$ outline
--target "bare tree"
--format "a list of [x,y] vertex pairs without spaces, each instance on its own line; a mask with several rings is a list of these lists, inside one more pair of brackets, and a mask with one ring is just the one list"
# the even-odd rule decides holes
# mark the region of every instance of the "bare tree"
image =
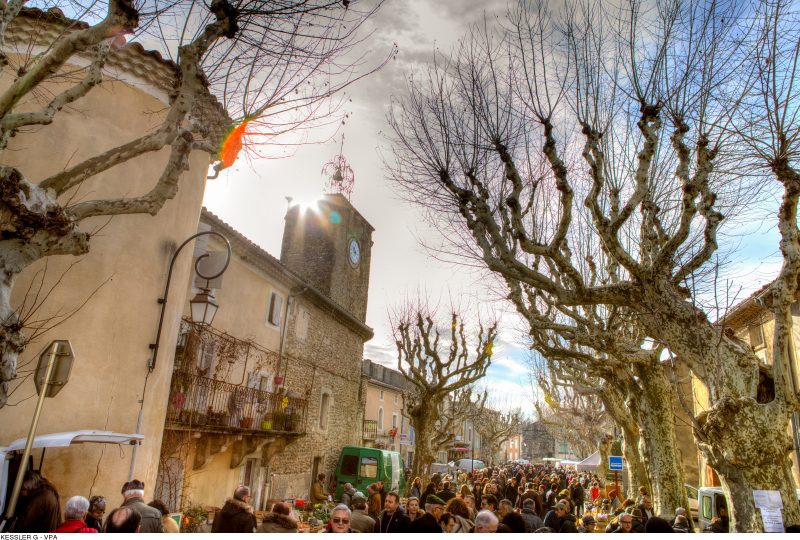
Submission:
[[[435,452],[442,444],[446,443],[459,411],[464,409],[465,401],[471,401],[471,391],[466,391],[469,386],[484,376],[491,362],[492,349],[497,333],[496,323],[485,328],[481,324],[473,337],[468,335],[462,315],[452,312],[448,327],[442,331],[435,323],[436,315],[420,308],[407,310],[393,320],[394,337],[398,353],[398,369],[413,385],[415,390],[406,397],[405,411],[415,431],[415,454],[412,476],[427,479],[430,465],[435,459]],[[475,351],[472,358],[469,350]],[[479,400],[485,400],[485,394]]]
[[[543,291],[547,302],[581,321],[585,309],[608,313],[618,307],[634,319],[636,332],[629,345],[633,358],[642,356],[644,339],[668,350],[710,389],[711,409],[696,419],[695,434],[700,449],[719,473],[732,506],[734,531],[756,531],[764,529],[752,495],[755,489],[780,489],[785,522],[800,522],[800,511],[790,471],[788,425],[790,413],[797,408],[797,395],[788,383],[788,340],[777,338],[772,368],[765,378],[754,353],[726,335],[695,305],[686,283],[703,272],[717,249],[723,220],[743,201],[729,198],[765,180],[731,128],[743,108],[741,96],[753,88],[747,72],[748,59],[764,59],[742,43],[742,35],[750,35],[749,3],[653,2],[630,1],[618,9],[599,2],[570,3],[556,15],[548,12],[546,2],[523,2],[509,14],[507,26],[496,33],[486,25],[471,32],[450,59],[439,59],[427,75],[411,79],[408,96],[391,115],[396,153],[391,176],[408,198],[438,212],[471,235],[470,251],[508,284],[516,308],[523,314],[536,306],[530,295]],[[788,193],[779,215],[783,252],[797,254],[795,178],[786,166],[773,171]],[[659,377],[644,391],[663,414],[673,391]],[[797,277],[788,266],[780,281],[794,274],[794,285],[779,287],[778,311],[786,323]],[[797,99],[770,99],[766,109],[791,110],[778,125],[796,122]],[[796,17],[774,9],[774,3],[759,3],[771,21],[786,21],[794,32]],[[784,69],[783,98],[795,91],[795,69]],[[775,399],[760,402],[760,384],[776,384]],[[614,361],[602,335],[590,346]],[[796,131],[774,132],[774,141],[796,140]],[[641,370],[656,365],[642,357]]]
[[510,437],[520,434],[523,420],[522,409],[502,410],[497,409],[499,404],[495,401],[494,407],[484,405],[478,408],[473,421],[476,430],[481,436],[482,455],[489,466],[498,465],[500,445]]
[[[157,49],[174,63],[165,64],[173,91],[164,110],[155,115],[152,129],[114,148],[91,148],[87,158],[58,165],[58,172],[46,178],[30,178],[24,167],[0,165],[0,402],[1,407],[6,401],[7,383],[15,377],[17,358],[28,342],[20,317],[10,302],[17,275],[34,262],[50,255],[82,255],[90,250],[90,232],[80,227],[87,218],[128,214],[158,214],[167,200],[175,197],[192,151],[207,152],[216,172],[230,165],[243,145],[255,155],[277,136],[329,118],[338,124],[336,95],[346,86],[374,69],[363,67],[361,57],[349,61],[342,58],[360,44],[359,28],[377,7],[361,9],[362,2],[341,2],[330,0],[215,0],[205,3],[194,0],[143,2],[133,0],[39,3],[45,10],[25,8],[23,0],[0,2],[0,62],[4,83],[0,98],[0,153],[27,147],[26,134],[47,128],[92,92],[101,92],[106,66],[120,58],[142,53],[135,47],[126,46],[126,36]],[[164,167],[146,194],[130,196],[125,176],[109,174],[116,166],[145,156],[160,160]],[[90,182],[100,182],[110,197],[92,199],[79,191]],[[163,148],[170,150],[165,157],[152,157]]]

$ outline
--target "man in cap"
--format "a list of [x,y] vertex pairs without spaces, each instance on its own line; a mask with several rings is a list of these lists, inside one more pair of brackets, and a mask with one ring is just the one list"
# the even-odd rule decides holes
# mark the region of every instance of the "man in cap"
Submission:
[[633,507],[630,511],[633,521],[631,529],[631,532],[636,533],[645,533],[645,525],[642,513],[639,507]]
[[566,515],[569,511],[568,505],[563,500],[555,503],[552,510],[547,513],[544,520],[544,526],[548,527],[557,532],[560,531],[562,523]]
[[375,520],[367,513],[367,499],[358,491],[351,499],[352,510],[350,528],[365,533],[370,533],[374,531],[375,527]]
[[595,529],[596,523],[595,518],[590,514],[585,514],[582,519],[582,525],[578,527],[578,533],[593,533]]
[[443,531],[439,523],[439,519],[444,512],[444,508],[445,504],[443,500],[435,494],[431,494],[426,498],[425,509],[426,513],[412,522],[408,530],[411,533],[442,533]]

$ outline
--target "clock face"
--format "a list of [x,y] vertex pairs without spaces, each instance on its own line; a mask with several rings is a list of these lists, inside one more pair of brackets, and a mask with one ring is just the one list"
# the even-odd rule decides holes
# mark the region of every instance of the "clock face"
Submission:
[[354,267],[358,266],[360,259],[360,247],[358,243],[355,239],[350,239],[348,247],[348,252],[350,264]]

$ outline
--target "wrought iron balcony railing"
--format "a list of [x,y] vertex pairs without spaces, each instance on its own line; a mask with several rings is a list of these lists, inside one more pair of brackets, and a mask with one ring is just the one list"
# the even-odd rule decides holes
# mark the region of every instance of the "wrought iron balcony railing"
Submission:
[[374,440],[377,438],[378,424],[377,420],[368,420],[364,419],[363,422],[363,434],[362,436],[364,440]]
[[300,434],[304,432],[307,406],[306,400],[260,390],[205,377],[185,372],[177,371],[173,374],[167,418],[168,424],[190,427],[211,431],[258,431],[292,433]]

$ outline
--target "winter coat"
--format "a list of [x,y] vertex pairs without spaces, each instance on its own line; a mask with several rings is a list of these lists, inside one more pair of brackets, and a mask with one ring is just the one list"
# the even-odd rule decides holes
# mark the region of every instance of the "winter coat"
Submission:
[[124,502],[121,507],[135,508],[141,516],[141,533],[162,533],[164,532],[161,512],[155,508],[149,506],[145,504],[142,498],[138,497],[131,497]]
[[359,509],[355,509],[351,515],[351,519],[350,528],[356,531],[364,533],[370,533],[374,531],[376,521],[366,513],[366,511]]
[[103,526],[102,521],[98,520],[91,516],[88,513],[84,521],[86,523],[87,527],[96,529],[99,533],[103,531]]
[[583,487],[579,484],[575,484],[571,489],[570,495],[572,500],[576,506],[578,506],[584,503],[585,494]]
[[543,520],[539,517],[537,513],[530,509],[523,509],[520,515],[525,523],[525,532],[531,533],[544,526]]
[[526,532],[526,524],[524,520],[521,515],[515,512],[509,512],[501,521],[502,524],[504,524],[510,528],[512,532],[517,533],[522,533]]
[[346,487],[342,494],[341,503],[349,507],[351,506],[352,497],[356,492],[355,488],[346,489]]
[[408,530],[409,533],[442,533],[444,532],[434,516],[431,514],[427,513],[412,522]]
[[221,511],[216,514],[212,528],[212,533],[251,533],[255,531],[257,523],[251,506],[244,502],[234,499],[228,499],[225,503]]
[[561,525],[557,532],[562,533],[576,533],[578,532],[576,524],[577,519],[575,515],[567,513],[561,521]]
[[368,513],[372,518],[377,520],[382,510],[383,506],[381,502],[381,495],[378,490],[369,485],[368,490],[369,495],[368,500]]
[[555,531],[559,531],[561,524],[562,520],[557,517],[554,510],[549,510],[545,516],[544,521],[544,526],[552,529]]
[[470,520],[466,519],[461,516],[452,514],[456,521],[456,523],[452,532],[455,533],[469,533],[474,527],[474,522]]
[[269,512],[264,517],[259,532],[266,533],[298,533],[298,525],[297,521],[286,515],[273,512]]
[[53,533],[98,533],[97,529],[88,527],[84,521],[80,520],[67,520],[57,528],[51,531]]
[[374,527],[373,532],[378,533],[407,533],[411,524],[409,517],[403,512],[402,508],[397,508],[394,513],[390,515],[386,510],[381,513],[378,520],[376,520]]
[[412,485],[410,490],[409,493],[409,497],[415,497],[419,500],[421,496],[421,487],[413,485]]
[[327,496],[325,493],[323,485],[321,481],[317,480],[312,485],[310,495],[310,500],[312,505],[316,504],[321,503],[327,500]]
[[62,523],[61,510],[59,495],[54,486],[45,480],[41,486],[29,494],[26,498],[25,505],[19,513],[19,517],[13,528],[13,532],[40,533],[47,533],[57,528]]
[[437,493],[437,496],[443,500],[446,503],[453,498],[456,497],[456,493],[451,490],[441,490],[443,491]]

